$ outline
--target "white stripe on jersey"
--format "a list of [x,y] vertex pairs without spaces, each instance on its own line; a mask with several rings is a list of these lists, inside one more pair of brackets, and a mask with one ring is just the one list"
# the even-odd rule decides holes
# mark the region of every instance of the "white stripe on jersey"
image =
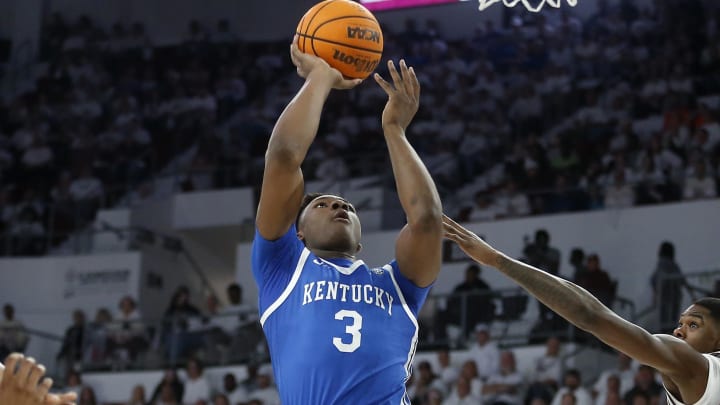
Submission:
[[260,321],[263,327],[267,319],[288,297],[292,292],[299,279],[310,252],[307,248],[304,248],[299,259],[291,279],[288,285],[276,301],[269,306],[262,315]]
[[406,375],[406,379],[409,379],[410,375],[410,368],[415,354],[418,338],[418,324],[417,320],[407,304],[403,294],[394,276],[392,267],[389,264],[382,267],[390,274],[393,284],[400,299],[403,308],[406,313],[415,327],[415,331],[411,343],[406,364],[405,365]]

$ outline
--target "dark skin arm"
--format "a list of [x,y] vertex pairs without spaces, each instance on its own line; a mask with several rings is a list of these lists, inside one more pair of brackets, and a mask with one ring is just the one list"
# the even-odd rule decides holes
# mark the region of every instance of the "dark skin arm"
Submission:
[[700,399],[706,389],[708,374],[708,363],[704,356],[684,341],[669,335],[653,335],[642,328],[625,320],[613,312],[584,289],[575,284],[513,259],[492,247],[475,234],[458,224],[448,217],[444,217],[445,236],[457,244],[470,257],[480,263],[497,269],[518,284],[544,304],[574,325],[592,334],[608,345],[642,363],[650,366],[662,373],[665,379],[673,383],[685,403],[693,403]]
[[413,69],[407,67],[404,61],[400,61],[400,73],[395,67],[391,60],[388,65],[393,84],[388,83],[376,74],[375,79],[390,97],[382,114],[382,124],[401,205],[407,217],[407,223],[400,232],[396,240],[395,253],[397,262],[401,273],[419,287],[429,286],[437,278],[441,265],[442,227],[442,209],[439,196],[431,176],[419,157],[406,138],[405,130],[419,108],[420,85]]
[[309,148],[316,136],[324,103],[332,89],[350,89],[362,81],[344,79],[340,72],[332,68],[320,58],[303,53],[297,47],[295,38],[290,51],[292,60],[300,76],[305,79],[305,83],[280,116],[273,130],[267,147],[263,181],[256,219],[256,225],[260,234],[267,240],[276,240],[286,233],[295,220],[301,204],[304,192],[304,182],[301,166]]

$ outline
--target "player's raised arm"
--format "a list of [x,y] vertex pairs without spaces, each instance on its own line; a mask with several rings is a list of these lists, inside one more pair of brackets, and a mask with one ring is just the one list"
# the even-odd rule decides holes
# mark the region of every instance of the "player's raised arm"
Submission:
[[[695,403],[705,391],[708,373],[708,362],[698,351],[685,341],[669,335],[652,335],[642,328],[625,320],[613,312],[583,288],[531,266],[513,259],[496,250],[472,232],[447,217],[443,218],[445,236],[456,243],[470,257],[482,264],[494,267],[513,280],[548,307],[576,326],[592,334],[610,346],[626,354],[644,364],[651,366],[672,379],[682,394],[685,403]],[[716,336],[715,348],[720,340],[720,336]],[[706,351],[713,350],[710,344]],[[710,318],[705,322],[713,322]],[[679,331],[675,333],[689,333]]]
[[362,80],[345,80],[340,72],[332,68],[322,59],[301,52],[296,45],[297,37],[291,46],[291,58],[299,75],[305,79],[305,83],[285,109],[276,123],[269,141],[266,157],[263,182],[256,220],[258,231],[265,239],[274,240],[286,233],[296,217],[303,197],[304,187],[301,165],[317,133],[322,109],[331,89],[349,89],[359,84]]
[[375,79],[388,95],[389,99],[383,112],[382,123],[385,138],[388,148],[400,201],[407,218],[407,224],[401,231],[396,242],[396,259],[401,273],[419,287],[429,286],[435,279],[440,269],[441,259],[442,227],[442,208],[439,196],[430,174],[406,138],[405,131],[419,108],[420,86],[413,69],[407,67],[404,61],[400,61],[400,73],[390,60],[388,66],[393,84],[389,83],[376,74]]

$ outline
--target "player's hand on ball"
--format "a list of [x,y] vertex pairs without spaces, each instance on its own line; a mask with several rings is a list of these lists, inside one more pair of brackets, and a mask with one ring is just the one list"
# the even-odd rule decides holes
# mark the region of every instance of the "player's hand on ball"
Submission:
[[5,363],[7,367],[4,371],[0,385],[0,404],[27,405],[75,405],[76,393],[69,393],[58,395],[48,393],[53,381],[49,378],[44,378],[45,370],[44,366],[38,364],[31,358],[25,358],[23,355],[15,353],[8,356]]
[[297,44],[298,36],[296,35],[293,40],[290,50],[291,59],[297,70],[299,76],[306,79],[312,74],[328,80],[333,89],[350,89],[361,83],[362,79],[345,79],[339,70],[333,68],[322,59],[316,56],[304,53],[298,48]]
[[400,74],[392,61],[388,61],[388,68],[393,84],[389,83],[376,73],[374,77],[377,82],[390,97],[383,111],[382,118],[382,122],[383,128],[395,126],[405,130],[412,120],[419,108],[420,86],[419,82],[413,68],[408,68],[404,60],[400,60]]

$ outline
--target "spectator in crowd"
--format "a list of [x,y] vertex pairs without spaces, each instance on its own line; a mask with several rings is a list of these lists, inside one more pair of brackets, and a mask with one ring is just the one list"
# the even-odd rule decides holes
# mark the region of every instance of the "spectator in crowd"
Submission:
[[272,383],[272,369],[270,365],[264,365],[258,369],[257,376],[257,387],[249,393],[249,400],[260,400],[263,405],[280,405],[280,400],[278,391]]
[[715,198],[717,195],[717,188],[715,179],[714,179],[708,175],[706,163],[703,161],[697,161],[695,165],[694,169],[690,175],[686,178],[684,186],[683,197],[686,200],[702,199]]
[[213,400],[212,405],[235,405],[244,403],[240,401],[236,402],[231,402],[231,401],[226,395],[222,394],[216,394],[213,398]]
[[108,326],[109,330],[109,344],[111,352],[118,362],[122,365],[135,361],[140,353],[146,350],[149,344],[145,327],[134,299],[130,295],[122,298],[119,304],[119,310],[116,317],[116,321]]
[[447,310],[439,315],[445,320],[440,322],[441,325],[448,323],[464,326],[463,333],[463,337],[467,336],[474,330],[476,325],[481,324],[490,324],[493,320],[495,309],[491,287],[480,277],[481,269],[478,265],[472,264],[466,268],[464,280],[454,288],[452,293],[447,302]]
[[582,386],[581,376],[579,371],[575,369],[570,369],[565,372],[563,379],[563,385],[557,392],[554,397],[551,405],[561,405],[563,402],[563,397],[567,394],[572,394],[574,397],[576,405],[592,405],[593,403],[592,398],[587,389]]
[[668,241],[664,241],[660,245],[658,253],[658,260],[655,269],[650,278],[650,283],[653,290],[654,299],[659,311],[661,327],[666,328],[674,327],[676,323],[677,317],[681,309],[682,293],[683,287],[687,285],[681,269],[675,259],[675,248],[674,244]]
[[79,399],[81,396],[81,392],[83,388],[82,377],[80,373],[74,370],[69,370],[66,376],[66,380],[65,389],[68,392],[74,392]]
[[163,339],[167,352],[168,357],[171,363],[177,363],[180,359],[189,355],[202,346],[204,342],[202,334],[194,333],[189,327],[191,317],[198,321],[202,313],[190,302],[190,290],[185,286],[179,286],[171,298],[170,304],[163,316]]
[[[561,257],[560,252],[558,249],[550,245],[550,235],[548,231],[544,229],[540,229],[535,232],[533,243],[526,240],[526,244],[523,250],[523,260],[529,264],[548,272],[554,275],[558,275]],[[549,325],[553,325],[560,322],[559,318],[543,304],[538,302],[540,313],[538,325],[543,325],[546,330]]]
[[3,308],[4,318],[0,323],[0,358],[3,359],[7,357],[10,353],[16,352],[20,353],[24,352],[29,340],[29,337],[22,322],[21,322],[15,318],[15,309],[12,304],[6,303]]
[[602,391],[595,396],[594,405],[618,405],[623,404],[623,399],[620,386],[621,386],[620,379],[616,374],[610,374],[604,379],[605,385]]
[[478,368],[478,373],[479,377],[482,381],[486,381],[490,376],[494,375],[498,372],[500,364],[500,352],[496,342],[491,339],[489,328],[483,324],[477,324],[475,331],[476,342],[470,348],[469,353],[471,357],[475,362]]
[[259,378],[258,373],[260,366],[256,361],[251,361],[246,364],[247,375],[246,379],[241,382],[240,386],[248,393],[252,392],[256,390],[258,386],[258,380]]
[[104,189],[101,181],[93,175],[91,168],[86,166],[81,171],[78,177],[71,182],[69,191],[74,203],[76,210],[76,218],[83,224],[87,223],[93,219],[97,210],[101,206],[104,193]]
[[427,361],[422,361],[416,366],[417,374],[413,379],[413,383],[408,390],[408,396],[411,400],[412,403],[423,404],[428,403],[428,392],[433,388],[443,389],[443,382],[437,378],[439,377],[433,372],[431,364]]
[[443,405],[476,405],[481,403],[481,399],[471,393],[470,386],[470,382],[466,378],[461,376],[458,380],[455,389],[450,395],[443,403]]
[[97,312],[94,321],[87,325],[85,338],[87,347],[84,357],[84,361],[86,365],[92,365],[96,367],[103,367],[108,359],[109,350],[108,345],[109,339],[109,332],[108,328],[112,321],[112,316],[107,308],[100,308]]
[[134,386],[132,391],[130,400],[128,401],[126,405],[145,405],[147,404],[144,386],[141,385]]
[[442,348],[437,351],[437,361],[440,368],[438,373],[438,377],[443,384],[444,384],[442,392],[448,392],[450,387],[455,383],[459,375],[458,369],[451,364],[451,356],[449,350],[446,348]]
[[172,384],[167,382],[159,384],[157,388],[158,397],[151,402],[152,405],[179,405],[182,403],[177,398],[177,393]]
[[238,385],[235,375],[232,373],[226,373],[223,378],[223,387],[221,391],[222,395],[226,397],[226,400],[229,400],[228,404],[236,405],[240,403],[244,403],[247,399],[248,394],[244,387]]
[[489,377],[483,386],[482,391],[484,403],[490,405],[512,405],[520,403],[520,391],[523,385],[523,376],[516,368],[516,362],[514,352],[507,350],[500,353],[500,364],[499,371]]
[[634,404],[635,395],[640,394],[650,399],[650,403],[657,404],[661,396],[664,395],[664,390],[661,384],[656,381],[655,372],[653,368],[646,365],[640,365],[637,370],[635,377],[635,382],[634,386],[624,393],[624,399],[626,404]]
[[609,209],[613,208],[617,208],[617,209],[630,207],[634,205],[635,201],[635,192],[632,186],[627,183],[625,171],[620,170],[615,171],[612,183],[606,188],[604,199],[604,206]]
[[529,403],[538,398],[548,404],[552,401],[554,394],[558,390],[560,381],[562,376],[562,367],[560,355],[561,344],[559,338],[552,336],[547,339],[545,353],[541,356],[535,359],[533,368],[528,371],[529,379],[529,386],[526,393],[525,399],[525,403]]
[[73,322],[71,326],[66,329],[60,350],[56,356],[59,361],[63,361],[67,370],[81,366],[87,336],[85,320],[85,313],[79,309],[74,311],[72,316]]
[[210,396],[210,388],[207,380],[203,373],[203,366],[197,359],[191,358],[187,363],[186,369],[187,377],[184,383],[184,392],[183,401],[187,403],[193,403],[199,400],[209,400]]
[[[614,376],[618,379],[618,391],[621,395],[630,389],[634,384],[636,370],[633,368],[632,359],[623,353],[619,352],[617,354],[617,364],[616,368],[605,370],[601,373],[598,379],[592,388],[592,395],[596,400],[596,404],[598,399],[607,398],[611,396],[607,393],[607,389],[612,385],[607,380]],[[620,399],[622,402],[622,395]]]
[[586,270],[586,259],[584,250],[578,247],[576,247],[571,250],[569,261],[573,269],[573,275],[572,279],[577,283],[578,280],[583,277]]
[[98,405],[98,404],[94,390],[90,387],[86,386],[82,388],[82,389],[78,397],[78,405]]
[[476,362],[472,359],[467,359],[462,365],[460,372],[460,376],[466,378],[470,385],[470,390],[472,394],[480,398],[482,397],[482,391],[483,385],[485,380],[481,379],[480,375],[478,373],[478,366]]
[[176,371],[171,368],[165,370],[163,377],[160,382],[156,385],[151,398],[151,403],[168,404],[181,403],[185,390],[184,385],[178,376]]
[[611,308],[615,297],[615,284],[610,278],[608,272],[601,268],[599,255],[593,253],[587,256],[586,266],[586,270],[582,276],[577,280],[577,284],[587,290],[607,306]]

